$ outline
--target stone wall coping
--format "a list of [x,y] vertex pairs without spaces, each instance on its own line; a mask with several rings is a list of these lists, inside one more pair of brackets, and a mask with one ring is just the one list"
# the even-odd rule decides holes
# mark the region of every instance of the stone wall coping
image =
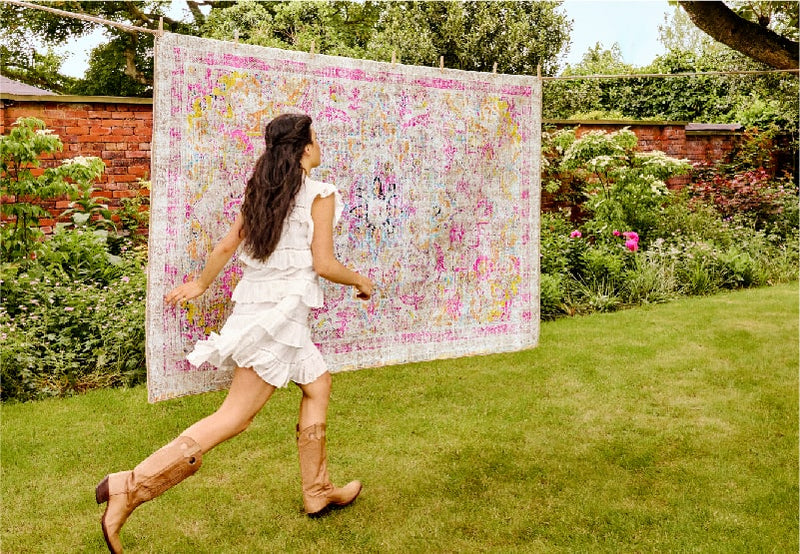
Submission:
[[5,101],[21,102],[40,103],[83,103],[148,105],[152,105],[153,101],[152,98],[122,97],[108,96],[88,96],[66,95],[17,95],[4,93],[0,93],[0,100]]
[[740,135],[744,130],[742,126],[738,124],[702,124],[679,121],[622,120],[570,120],[542,119],[543,124],[550,124],[564,126],[601,126],[605,125],[612,126],[617,126],[621,125],[641,127],[651,126],[662,127],[683,127],[687,136],[731,136]]
[[678,126],[685,127],[690,122],[682,121],[639,120],[582,120],[560,119],[545,119],[542,120],[543,124],[570,125],[616,125],[655,126]]

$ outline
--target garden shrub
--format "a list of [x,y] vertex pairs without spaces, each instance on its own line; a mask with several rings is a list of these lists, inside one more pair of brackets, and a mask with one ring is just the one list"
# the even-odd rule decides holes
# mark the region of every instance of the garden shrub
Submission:
[[746,218],[758,229],[766,229],[787,238],[800,222],[798,215],[800,208],[798,201],[798,186],[794,176],[784,171],[780,173],[774,165],[774,149],[776,138],[776,129],[763,130],[750,129],[745,132],[741,143],[719,164],[698,163],[694,167],[694,176],[688,191],[691,198],[703,205],[712,206],[724,218]]
[[88,282],[105,284],[121,274],[120,257],[109,253],[108,232],[101,230],[92,231],[80,228],[72,230],[58,227],[50,238],[39,245],[34,250],[36,265],[29,264],[30,271],[76,281],[80,280]]
[[2,214],[12,219],[4,222],[0,228],[0,261],[15,261],[27,257],[43,235],[38,226],[39,219],[51,214],[38,205],[36,201],[70,195],[78,195],[81,188],[85,188],[104,171],[105,164],[97,157],[79,157],[64,161],[58,166],[44,169],[35,177],[33,171],[42,165],[39,157],[63,150],[63,145],[58,136],[46,129],[43,121],[35,118],[20,118],[14,124],[9,134],[0,137],[0,194],[3,198]]
[[[664,180],[687,169],[686,161],[670,159],[659,152],[637,153],[635,136],[625,129],[616,133],[591,132],[577,140],[573,130],[545,134],[543,184],[552,193],[583,194],[586,200],[568,215],[566,210],[542,216],[542,317],[614,310],[625,306],[666,301],[678,295],[707,295],[726,289],[765,285],[798,278],[798,198],[793,176],[769,177],[770,136],[751,131],[736,157],[717,167],[696,172],[706,183],[676,191],[665,189]],[[702,188],[711,183],[738,185],[747,181],[748,185],[737,188]],[[714,194],[722,194],[725,202],[703,194],[713,189]]]
[[[145,276],[141,255],[136,253],[113,265],[113,272],[94,267],[94,274],[101,277],[97,280],[73,276],[60,265],[4,264],[2,275],[2,306],[0,310],[0,337],[3,343],[0,395],[2,399],[28,400],[80,392],[101,386],[128,385],[142,382],[145,378],[144,322]],[[86,233],[84,240],[94,235]]]
[[[38,155],[60,149],[60,140],[49,132],[39,120],[20,120],[9,135],[3,138],[2,188],[5,193],[17,195],[15,201],[4,206],[4,212],[17,218],[2,224],[3,254],[0,264],[0,340],[3,344],[0,360],[0,399],[21,401],[72,394],[99,387],[136,384],[145,380],[144,315],[146,249],[135,246],[143,242],[134,235],[116,233],[114,225],[109,224],[111,214],[98,198],[93,196],[92,180],[102,173],[103,162],[95,158],[77,158],[63,162],[59,167],[44,170],[40,177],[33,177],[31,170],[39,165]],[[62,216],[72,217],[72,223],[59,223],[53,236],[44,237],[37,227],[38,218],[49,214],[34,204],[35,200],[70,194],[74,201]]]
[[680,253],[676,267],[676,274],[680,287],[681,292],[688,295],[707,295],[715,293],[722,289],[726,281],[720,261],[718,247],[706,241],[694,241],[679,245]]
[[119,235],[130,242],[134,247],[143,246],[147,244],[147,228],[149,221],[149,197],[141,193],[142,188],[149,191],[151,185],[149,181],[143,180],[138,181],[138,189],[134,197],[120,199],[121,207],[116,213],[119,219],[120,226]]
[[581,280],[585,282],[604,282],[607,286],[617,290],[621,288],[628,264],[631,260],[624,248],[618,248],[605,244],[599,243],[588,249],[583,254],[585,262]]
[[558,315],[563,313],[563,299],[565,294],[564,285],[565,277],[561,274],[542,273],[540,277],[540,314],[542,319],[547,320],[553,319]]
[[[582,224],[591,239],[600,240],[614,229],[635,231],[646,244],[652,229],[656,227],[669,194],[665,182],[668,178],[688,172],[691,168],[687,161],[668,157],[662,152],[636,152],[638,138],[627,128],[614,132],[592,131],[576,139],[574,132],[562,132],[551,135],[545,149],[550,155],[548,162],[549,171],[556,176],[567,176],[566,181],[572,189],[578,188],[586,198],[579,206],[579,210],[591,216]],[[557,191],[558,187],[551,185],[548,190]]]
[[655,250],[633,257],[633,266],[626,274],[622,290],[622,300],[629,305],[662,303],[674,298],[677,284],[675,275],[674,262],[668,257],[659,256]]
[[570,257],[569,253],[571,225],[567,216],[561,212],[546,212],[541,214],[541,235],[540,239],[541,255],[541,273],[546,274],[563,274],[568,273],[570,265]]
[[589,311],[609,312],[614,311],[621,307],[622,303],[619,287],[615,284],[601,278],[593,278],[588,281],[579,280],[575,285],[573,298],[571,303],[576,311],[583,313]]

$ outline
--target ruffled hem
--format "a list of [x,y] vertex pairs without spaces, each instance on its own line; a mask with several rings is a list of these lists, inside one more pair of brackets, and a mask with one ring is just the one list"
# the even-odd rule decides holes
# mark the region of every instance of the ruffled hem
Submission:
[[219,333],[212,333],[207,339],[196,342],[194,350],[185,358],[197,368],[206,362],[221,369],[232,369],[236,367],[252,367],[266,382],[279,387],[284,386],[291,380],[301,384],[310,383],[326,371],[327,367],[316,346],[312,343],[307,323],[308,309],[299,297],[289,297],[277,303],[238,304]]
[[297,348],[276,343],[247,354],[238,352],[226,357],[221,356],[218,350],[208,345],[199,345],[187,358],[192,365],[199,366],[206,362],[216,367],[229,370],[238,367],[250,367],[266,382],[276,387],[285,387],[291,381],[300,384],[307,384],[312,382],[327,371],[327,366],[317,348],[310,341],[303,348]]
[[307,317],[309,306],[301,305],[302,299],[297,296],[290,296],[277,303],[237,303],[234,309],[219,334],[212,332],[208,338],[197,342],[194,350],[202,350],[208,347],[218,352],[221,358],[227,358],[236,353],[244,354],[259,348],[264,344],[275,341],[284,345],[298,348],[304,346],[310,339]]

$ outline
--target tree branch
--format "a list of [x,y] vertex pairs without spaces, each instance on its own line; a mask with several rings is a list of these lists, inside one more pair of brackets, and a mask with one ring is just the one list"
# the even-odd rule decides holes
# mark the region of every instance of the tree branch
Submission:
[[205,17],[200,8],[200,3],[197,1],[187,0],[187,5],[189,9],[192,14],[194,19],[198,26],[202,26],[205,22]]
[[798,69],[800,44],[739,16],[720,1],[694,1],[678,0],[681,6],[695,25],[717,41],[721,42],[753,59],[778,69]]
[[139,69],[136,65],[136,48],[138,41],[138,37],[135,33],[131,33],[132,43],[127,45],[126,46],[124,51],[125,59],[125,74],[129,76],[137,82],[144,85],[152,85],[153,83],[152,79],[147,79],[145,75]]

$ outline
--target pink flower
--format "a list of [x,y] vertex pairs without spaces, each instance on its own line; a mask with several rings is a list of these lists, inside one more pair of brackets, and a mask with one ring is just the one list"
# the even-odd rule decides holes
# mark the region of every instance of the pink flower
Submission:
[[630,251],[635,252],[638,250],[638,240],[636,240],[629,238],[625,243],[626,249],[627,247]]
[[621,232],[618,230],[613,230],[613,236],[617,237],[621,236]]
[[579,230],[575,230],[570,233],[570,238],[579,238],[583,236]]
[[127,276],[123,276],[121,279],[122,282],[124,283],[128,283],[130,280],[131,279]]
[[67,306],[67,307],[64,308],[64,311],[69,312],[74,311],[74,309],[76,308]]
[[638,243],[639,239],[638,233],[634,232],[625,232],[621,234],[628,239],[632,240]]

